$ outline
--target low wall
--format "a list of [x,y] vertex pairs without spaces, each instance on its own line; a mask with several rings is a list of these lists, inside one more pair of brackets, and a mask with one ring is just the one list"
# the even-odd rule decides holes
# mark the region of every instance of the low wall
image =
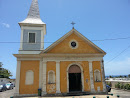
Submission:
[[111,88],[115,88],[115,84],[119,83],[126,84],[130,84],[130,81],[122,81],[116,80],[118,81],[114,80],[106,80],[106,83],[110,83],[111,81]]

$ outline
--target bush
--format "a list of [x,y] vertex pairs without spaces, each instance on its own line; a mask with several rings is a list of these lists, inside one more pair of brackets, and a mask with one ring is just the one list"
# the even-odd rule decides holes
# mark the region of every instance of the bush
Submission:
[[123,89],[126,90],[130,90],[130,84],[125,84],[117,82],[119,83],[115,84],[115,88]]
[[123,88],[124,88],[125,91],[126,88],[126,83]]
[[107,82],[105,83],[111,87],[112,86],[111,82]]
[[127,91],[128,90],[130,90],[130,85],[129,83]]
[[120,88],[120,83],[118,81],[117,88]]
[[115,84],[115,88],[117,88],[117,84]]
[[123,89],[124,87],[123,83],[121,84],[120,85],[120,89]]

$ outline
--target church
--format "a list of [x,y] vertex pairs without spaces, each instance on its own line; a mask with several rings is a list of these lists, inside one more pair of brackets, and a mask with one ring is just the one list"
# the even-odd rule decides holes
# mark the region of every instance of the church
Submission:
[[46,35],[46,24],[41,20],[39,11],[38,0],[32,0],[32,3],[26,19],[24,21],[20,22],[19,23],[21,30],[21,37],[20,44],[19,53],[14,55],[17,59],[16,83],[15,96],[33,95],[37,95],[38,93],[38,89],[41,88],[42,92],[42,96],[49,94],[66,94],[74,92],[76,93],[80,92],[93,94],[100,93],[107,93],[105,81],[104,64],[103,58],[106,53],[74,28],[73,28],[67,33],[55,42],[51,44],[48,48],[44,49],[44,35]]

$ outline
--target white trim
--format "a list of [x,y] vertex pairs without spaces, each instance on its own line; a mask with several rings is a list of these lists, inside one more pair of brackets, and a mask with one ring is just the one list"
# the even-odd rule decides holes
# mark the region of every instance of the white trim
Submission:
[[57,61],[55,60],[64,61],[101,61],[102,57],[89,57],[91,58],[87,57],[68,57],[64,56],[66,57],[46,57],[44,58],[43,56],[43,60],[46,61]]
[[[78,54],[80,53],[76,54],[61,54],[49,53],[46,53],[42,54],[37,54],[40,58],[41,57],[46,57],[44,58],[49,57],[89,57],[87,58],[94,57],[92,58],[97,57],[103,57],[105,55],[103,54]],[[29,57],[30,56],[31,58],[32,54],[25,54],[27,55],[23,54],[12,54],[16,57],[23,56],[28,56]],[[31,51],[31,50],[30,49],[30,51]],[[36,50],[35,49],[35,51],[36,51]],[[34,55],[34,54],[33,53],[33,55]],[[35,55],[36,55],[36,54],[35,54]]]
[[[36,44],[36,40],[37,32],[28,32],[28,38],[27,43],[30,44]],[[29,40],[29,33],[35,33],[35,43],[30,43]]]
[[42,68],[43,70],[42,61],[40,61],[39,68],[39,88],[42,88],[42,78],[43,76],[42,75],[43,71]]
[[56,93],[61,93],[60,88],[60,61],[56,61]]
[[103,92],[107,92],[105,80],[105,76],[104,67],[103,60],[100,61],[101,67],[101,72],[102,76],[103,88]]
[[19,50],[22,50],[23,48],[23,29],[21,29],[21,35],[20,46]]
[[43,30],[43,27],[34,27],[36,26],[33,27],[21,26],[21,29],[32,30]]
[[95,92],[94,83],[93,76],[93,72],[92,61],[89,61],[89,68],[90,80],[90,84],[91,92],[94,93]]
[[41,50],[44,50],[44,33],[42,29],[41,32]]
[[17,64],[16,77],[16,86],[14,95],[16,96],[19,95],[19,91],[20,81],[20,71],[21,65],[21,61],[18,61],[17,59]]
[[29,60],[31,61],[36,60],[41,60],[41,58],[37,58],[33,57],[35,58],[16,58],[19,60],[26,60],[24,61]]
[[[73,41],[72,39],[69,43],[69,47],[72,49],[77,49],[78,47],[78,42],[77,41],[73,39]],[[75,42],[76,43],[76,47],[72,47],[71,44],[73,42]]]
[[78,63],[73,63],[69,64],[66,71],[67,73],[67,91],[69,94],[69,76],[68,73],[69,75],[68,71],[69,69],[72,65],[76,65],[80,67],[81,71],[81,76],[82,88],[82,93],[84,90],[84,75],[82,66]]
[[56,57],[58,58],[54,57],[42,57],[44,58],[37,56],[31,55],[30,57],[26,56],[28,57],[23,57],[22,55],[16,58],[19,60],[43,60],[47,62],[48,61],[101,61],[102,57],[89,57],[91,58],[85,57],[69,57],[71,58],[67,57],[69,58],[65,57]]
[[43,64],[43,71],[42,78],[43,76],[42,83],[43,83],[42,86],[42,96],[46,94],[46,71],[47,65],[45,61],[44,60],[42,66]]
[[[38,54],[42,51],[38,50],[40,51],[33,51],[35,50],[31,51],[27,51],[23,50],[25,51],[19,51],[19,54]],[[30,42],[29,44],[31,44]],[[33,44],[35,44],[34,42]]]
[[[55,84],[55,72],[53,70],[49,70],[48,73],[48,84]],[[53,72],[53,83],[50,83],[49,81],[50,77],[49,79],[49,73],[52,72]]]

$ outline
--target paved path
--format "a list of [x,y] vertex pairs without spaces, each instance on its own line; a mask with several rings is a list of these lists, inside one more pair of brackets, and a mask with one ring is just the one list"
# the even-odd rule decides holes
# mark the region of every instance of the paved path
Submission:
[[[118,98],[115,96],[120,95],[120,98],[130,98],[130,91],[128,92],[129,91],[120,90],[112,89],[110,93],[109,94],[111,94],[111,93],[115,95],[113,96],[111,96],[109,95],[110,97],[108,98]],[[66,97],[56,97],[59,98],[93,98],[93,96],[95,96],[97,98],[107,98],[108,95],[91,95],[88,95],[84,96],[78,96],[72,97],[74,96]],[[10,96],[13,96],[14,92],[14,88],[13,90],[9,90],[2,92],[0,92],[0,98],[10,98]],[[55,97],[27,97],[30,98],[57,98]],[[20,98],[28,98],[26,97],[17,97]]]
[[8,90],[6,91],[0,92],[0,98],[11,98],[9,97],[14,95],[14,89],[10,90]]
[[130,91],[120,90],[114,89],[113,88],[109,94],[112,94],[110,93],[114,94],[114,96],[120,95],[120,98],[130,98]]

